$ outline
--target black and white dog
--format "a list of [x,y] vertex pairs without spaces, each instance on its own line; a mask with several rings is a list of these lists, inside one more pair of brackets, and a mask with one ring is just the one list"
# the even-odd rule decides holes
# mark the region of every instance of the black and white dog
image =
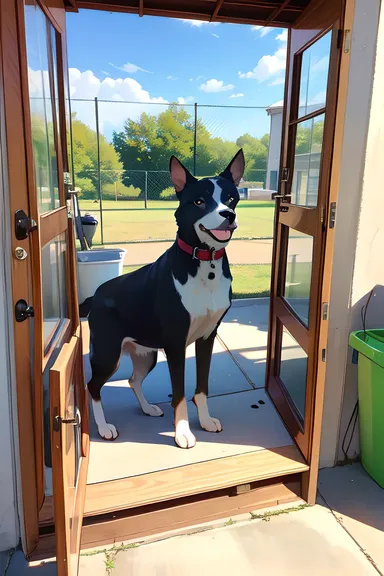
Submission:
[[176,241],[157,261],[129,274],[118,277],[100,286],[93,297],[86,305],[90,304],[89,326],[90,330],[90,361],[93,375],[87,387],[92,398],[94,415],[100,436],[107,440],[114,440],[118,435],[116,428],[105,420],[100,393],[103,386],[117,369],[122,352],[130,353],[133,365],[133,373],[129,381],[144,413],[151,416],[162,416],[163,412],[158,406],[149,404],[142,392],[142,382],[157,363],[157,350],[163,349],[167,358],[172,384],[176,444],[183,449],[195,446],[196,440],[189,427],[187,405],[184,388],[186,347],[195,341],[197,369],[197,384],[193,400],[197,408],[201,427],[210,432],[219,432],[223,429],[220,421],[210,415],[207,404],[209,372],[214,341],[219,324],[231,305],[231,275],[225,249],[237,227],[235,209],[239,199],[237,187],[244,173],[244,155],[241,149],[224,171],[217,177],[198,180],[173,156],[170,161],[170,173],[180,203],[175,213],[178,229]]

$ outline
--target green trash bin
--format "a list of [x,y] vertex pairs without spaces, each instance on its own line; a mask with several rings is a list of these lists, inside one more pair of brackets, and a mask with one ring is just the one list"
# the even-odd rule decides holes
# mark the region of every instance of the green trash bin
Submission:
[[358,352],[358,388],[359,410],[360,442],[362,464],[367,473],[384,489],[384,328],[375,330],[357,331],[351,333],[349,341],[350,346]]

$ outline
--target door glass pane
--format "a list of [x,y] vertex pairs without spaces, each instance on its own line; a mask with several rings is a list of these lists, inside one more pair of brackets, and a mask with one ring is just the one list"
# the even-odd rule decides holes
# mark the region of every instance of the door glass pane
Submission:
[[280,368],[280,377],[291,399],[297,408],[302,417],[304,418],[305,410],[307,367],[308,356],[285,327],[283,325],[282,330],[282,342]]
[[58,171],[57,157],[53,126],[54,86],[58,79],[53,80],[49,71],[49,37],[52,27],[42,11],[32,0],[25,5],[25,19],[30,109],[31,115],[32,140],[34,160],[36,186],[40,213],[46,212],[59,206]]
[[325,107],[330,57],[331,41],[331,36],[332,32],[330,31],[304,51],[302,55],[300,82],[299,103],[298,118]]
[[321,156],[323,141],[324,124],[325,114],[321,115],[298,124],[296,132],[294,166],[291,193],[291,202],[298,205],[312,207],[317,206],[318,196]]
[[284,295],[285,299],[297,314],[304,324],[308,325],[310,288],[312,271],[313,237],[302,233],[290,228],[289,230],[286,273]]
[[65,234],[61,234],[43,247],[42,252],[42,286],[43,298],[42,298],[44,330],[44,339],[45,347],[47,347],[58,326],[62,318],[68,317],[65,280],[65,257],[66,245]]

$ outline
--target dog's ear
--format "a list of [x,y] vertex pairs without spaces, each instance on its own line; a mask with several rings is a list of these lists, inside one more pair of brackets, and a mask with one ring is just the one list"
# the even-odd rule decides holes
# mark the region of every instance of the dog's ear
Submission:
[[231,161],[227,167],[220,175],[220,176],[225,178],[233,182],[237,186],[238,186],[244,173],[245,167],[245,161],[244,154],[242,149],[240,149]]
[[170,160],[170,175],[176,191],[177,195],[179,196],[185,187],[187,183],[191,183],[197,181],[183,165],[175,156],[172,156]]

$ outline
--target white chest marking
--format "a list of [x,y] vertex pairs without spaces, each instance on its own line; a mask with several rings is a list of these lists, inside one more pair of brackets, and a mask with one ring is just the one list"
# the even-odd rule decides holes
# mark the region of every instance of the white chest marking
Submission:
[[[208,338],[216,326],[221,317],[230,305],[229,294],[231,280],[223,276],[222,269],[222,259],[215,261],[215,269],[211,269],[210,262],[201,261],[197,275],[193,277],[189,275],[186,283],[182,284],[174,278],[174,284],[177,291],[180,295],[181,299],[183,305],[190,315],[190,326],[187,339],[187,346],[200,338]],[[212,271],[215,275],[214,279],[208,279],[208,275]]]

